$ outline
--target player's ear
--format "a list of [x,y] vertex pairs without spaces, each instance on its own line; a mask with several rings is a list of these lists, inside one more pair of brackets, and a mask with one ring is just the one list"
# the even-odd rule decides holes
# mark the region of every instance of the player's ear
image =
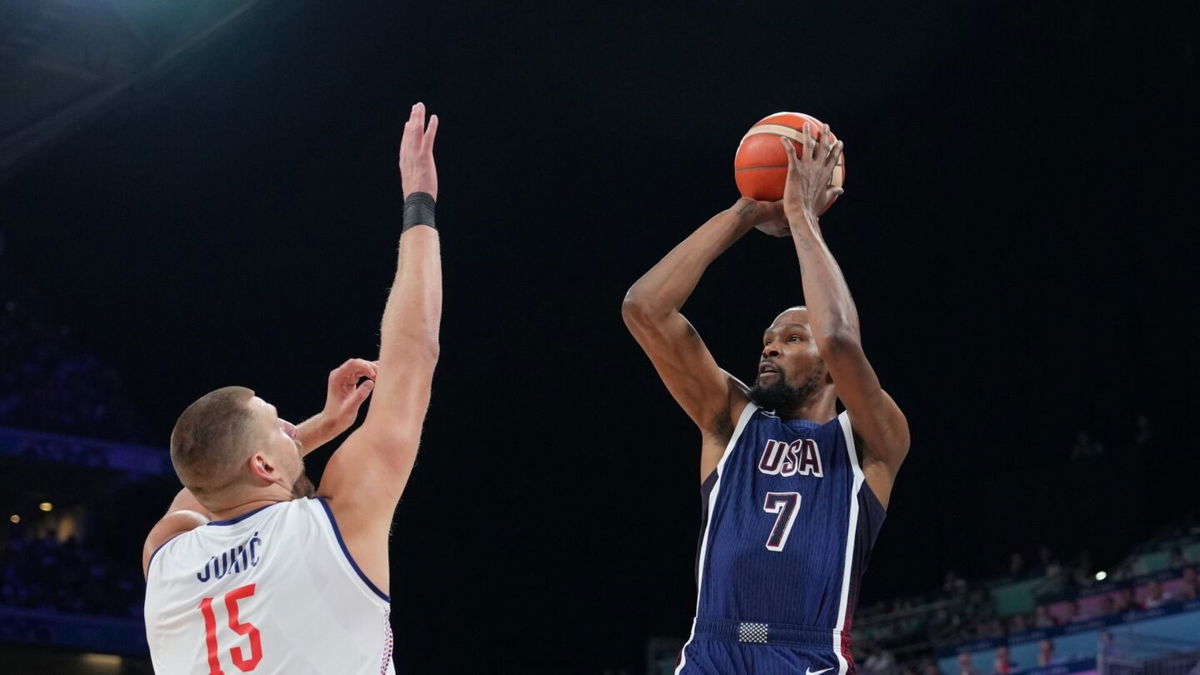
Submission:
[[256,477],[268,482],[274,482],[273,478],[276,472],[276,468],[269,458],[261,452],[256,452],[248,460],[251,471]]

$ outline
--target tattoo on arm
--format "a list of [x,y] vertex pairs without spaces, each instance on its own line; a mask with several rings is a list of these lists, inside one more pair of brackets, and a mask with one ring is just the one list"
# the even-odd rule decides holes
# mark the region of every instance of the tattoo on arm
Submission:
[[816,240],[807,233],[802,232],[795,235],[797,244],[806,251],[812,251]]

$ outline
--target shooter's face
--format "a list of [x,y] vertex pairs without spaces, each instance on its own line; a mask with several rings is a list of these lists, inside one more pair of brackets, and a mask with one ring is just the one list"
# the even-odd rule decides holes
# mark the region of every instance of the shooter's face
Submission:
[[764,333],[755,385],[750,392],[751,399],[763,407],[777,410],[794,408],[804,403],[826,383],[827,375],[823,361],[817,349],[808,318],[808,310],[804,308],[794,308],[783,312]]

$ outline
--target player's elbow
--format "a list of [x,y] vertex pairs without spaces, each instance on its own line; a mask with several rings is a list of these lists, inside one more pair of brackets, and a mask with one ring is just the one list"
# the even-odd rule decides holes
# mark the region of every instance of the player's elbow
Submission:
[[622,317],[627,326],[632,327],[638,324],[645,317],[646,308],[644,303],[641,298],[634,294],[632,288],[624,297],[622,302],[621,309]]
[[901,417],[901,423],[895,427],[887,430],[878,446],[873,452],[892,470],[893,475],[897,472],[909,453],[911,441],[910,433],[906,422]]
[[409,466],[416,455],[420,442],[420,432],[407,425],[403,425],[388,421],[381,423],[370,424],[374,420],[367,420],[360,431],[364,436],[365,441],[374,448],[377,455],[401,466]]
[[435,334],[432,338],[422,345],[422,357],[432,365],[436,365],[440,357],[440,342]]
[[650,294],[641,289],[635,284],[626,294],[622,302],[622,317],[627,326],[632,330],[651,324],[660,313],[660,308],[657,308]]
[[425,364],[431,367],[436,364],[440,356],[440,344],[437,332],[432,330],[418,330],[410,333],[405,341],[404,361],[412,365]]

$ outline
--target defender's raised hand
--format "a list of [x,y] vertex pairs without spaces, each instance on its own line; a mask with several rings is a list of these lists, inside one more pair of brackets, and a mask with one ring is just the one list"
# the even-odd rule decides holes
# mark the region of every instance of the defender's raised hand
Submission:
[[438,116],[433,114],[426,127],[425,108],[424,103],[417,103],[412,108],[409,120],[405,123],[399,154],[399,168],[402,180],[402,188],[405,198],[416,192],[427,193],[436,200],[438,193],[438,184],[436,167],[433,156],[433,148],[438,126]]
[[780,137],[788,158],[788,173],[783,200],[783,206],[789,222],[794,224],[807,217],[815,221],[816,215],[824,211],[830,203],[844,192],[843,188],[831,186],[832,176],[844,147],[841,141],[832,142],[834,137],[828,125],[824,125],[820,142],[813,136],[810,124],[806,123],[801,130],[803,146],[798,153],[793,141]]
[[377,373],[377,363],[353,357],[331,372],[328,379],[327,396],[322,414],[339,434],[352,426],[356,420],[362,403],[369,397],[374,387],[374,379]]

